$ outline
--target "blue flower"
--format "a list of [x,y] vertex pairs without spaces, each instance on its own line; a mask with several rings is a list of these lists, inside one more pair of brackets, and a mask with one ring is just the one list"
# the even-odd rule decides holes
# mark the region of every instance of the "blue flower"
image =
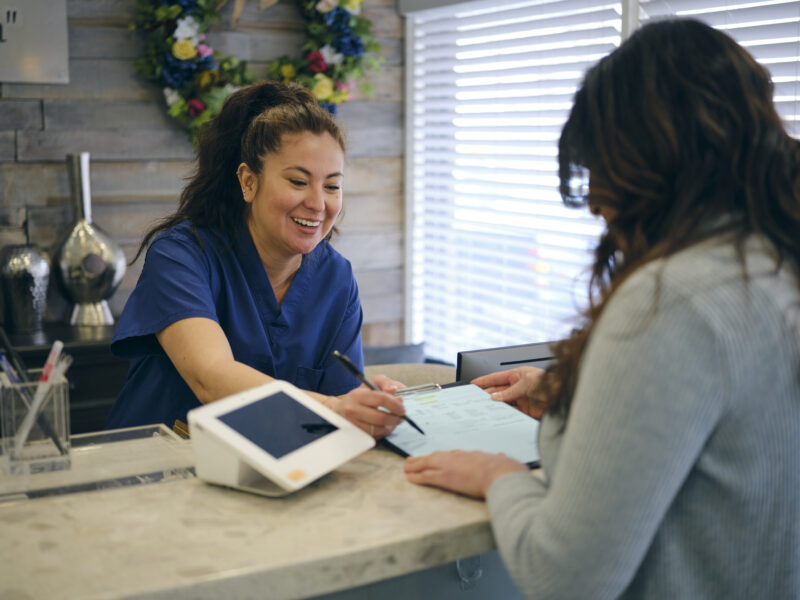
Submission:
[[218,67],[214,61],[213,54],[210,54],[201,58],[197,61],[197,65],[200,70],[213,70]]
[[338,105],[330,102],[319,102],[320,106],[332,115],[337,115]]
[[352,31],[348,30],[340,36],[334,40],[333,45],[336,51],[346,56],[351,56],[358,57],[362,55],[364,51],[364,44],[360,37],[354,35]]
[[192,79],[197,68],[197,64],[189,60],[180,60],[174,57],[170,51],[166,51],[163,56],[162,67],[163,76],[167,84],[173,88],[178,88],[185,83]]
[[325,24],[332,30],[338,33],[342,33],[346,30],[349,31],[349,27],[350,13],[346,10],[340,7],[338,7],[324,14]]
[[198,0],[160,0],[160,5],[172,5],[176,4],[180,5],[183,10],[186,14],[190,14],[197,6]]

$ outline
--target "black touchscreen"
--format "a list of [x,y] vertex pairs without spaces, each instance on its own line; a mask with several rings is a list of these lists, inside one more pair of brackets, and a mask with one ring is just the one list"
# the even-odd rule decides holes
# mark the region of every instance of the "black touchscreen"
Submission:
[[284,392],[277,392],[248,404],[230,412],[218,415],[218,419],[277,459],[322,437],[338,429],[335,425],[331,424]]

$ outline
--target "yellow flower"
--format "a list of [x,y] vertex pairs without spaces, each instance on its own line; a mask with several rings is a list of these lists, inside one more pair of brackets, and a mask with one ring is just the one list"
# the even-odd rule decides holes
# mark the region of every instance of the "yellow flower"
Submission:
[[315,83],[312,89],[312,93],[318,101],[326,101],[330,98],[334,91],[334,85],[332,79],[321,73],[317,73],[314,77]]
[[187,60],[193,58],[198,53],[196,48],[189,39],[182,39],[174,42],[172,49],[173,56],[180,60]]
[[339,104],[343,102],[348,100],[349,93],[348,90],[341,90],[333,93],[331,97],[330,101],[335,104]]
[[354,14],[358,14],[361,8],[362,0],[347,0],[344,6],[345,9]]
[[280,67],[280,73],[282,77],[284,82],[289,82],[293,80],[296,74],[296,70],[294,65],[286,63]]
[[198,80],[198,84],[200,88],[204,89],[216,83],[219,78],[219,74],[217,70],[204,70],[199,76]]

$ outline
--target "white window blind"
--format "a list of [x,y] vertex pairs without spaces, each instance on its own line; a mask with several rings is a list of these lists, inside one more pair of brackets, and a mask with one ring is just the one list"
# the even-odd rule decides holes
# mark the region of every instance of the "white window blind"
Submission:
[[779,113],[783,118],[789,132],[796,137],[800,137],[800,43],[800,2],[783,0],[752,1],[732,0],[640,0],[642,22],[670,16],[693,17],[727,33],[750,52],[760,63],[770,70],[775,88],[774,100]]
[[770,70],[775,87],[775,103],[792,136],[800,137],[800,2],[781,0],[625,0],[616,3],[597,0],[492,0],[413,12],[407,15],[408,72],[408,119],[407,328],[410,341],[425,341],[428,355],[452,362],[458,350],[558,339],[567,333],[585,295],[587,268],[602,224],[582,212],[563,208],[557,190],[557,141],[575,91],[586,69],[619,45],[621,27],[668,16],[695,17],[730,34]]
[[411,45],[408,64],[409,191],[407,243],[410,299],[407,320],[412,341],[425,341],[427,355],[454,363],[458,350],[552,340],[564,336],[571,328],[585,290],[591,253],[603,226],[585,211],[565,209],[558,194],[557,143],[575,91],[586,69],[620,44],[621,3],[578,0],[515,1],[492,0],[417,12],[408,15],[407,44]]

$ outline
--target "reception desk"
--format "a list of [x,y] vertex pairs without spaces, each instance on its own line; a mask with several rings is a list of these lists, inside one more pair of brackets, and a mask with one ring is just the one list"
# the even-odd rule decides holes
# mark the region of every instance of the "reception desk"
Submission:
[[[408,484],[402,470],[403,459],[385,449],[370,450],[307,488],[283,499],[272,499],[207,484],[191,475],[151,484],[59,494],[33,499],[11,499],[0,504],[0,598],[93,599],[147,598],[198,599],[267,598],[272,600],[315,597],[336,598],[520,598],[497,558],[485,503],[438,490]],[[465,594],[454,561],[482,554],[484,575]],[[191,441],[181,440],[173,445],[191,463]]]

